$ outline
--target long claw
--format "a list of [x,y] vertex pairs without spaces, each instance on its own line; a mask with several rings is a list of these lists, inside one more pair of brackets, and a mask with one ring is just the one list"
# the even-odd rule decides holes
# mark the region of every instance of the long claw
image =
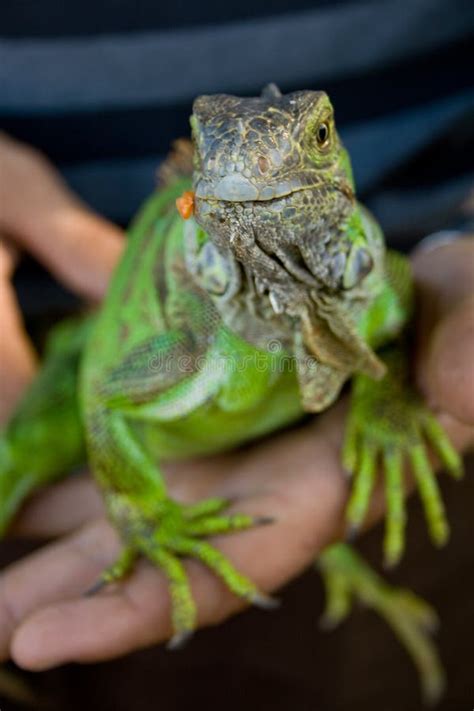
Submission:
[[137,558],[137,553],[132,547],[126,546],[122,550],[118,558],[113,564],[103,571],[100,577],[84,594],[84,596],[92,596],[96,594],[105,587],[110,584],[121,580],[130,572]]
[[273,524],[277,521],[275,517],[267,516],[259,516],[261,517],[256,517],[253,519],[254,525],[259,526],[264,526]]
[[189,640],[193,635],[193,631],[184,631],[174,634],[173,636],[166,645],[166,648],[173,651],[181,649],[186,645]]
[[344,536],[344,540],[348,543],[353,543],[358,536],[361,529],[361,524],[348,523],[346,527],[345,535]]
[[90,587],[83,593],[83,597],[92,597],[98,593],[107,586],[108,582],[101,577]]
[[249,601],[254,605],[258,607],[263,609],[270,610],[277,609],[280,605],[280,601],[274,597],[266,595],[260,592],[253,592],[249,597]]

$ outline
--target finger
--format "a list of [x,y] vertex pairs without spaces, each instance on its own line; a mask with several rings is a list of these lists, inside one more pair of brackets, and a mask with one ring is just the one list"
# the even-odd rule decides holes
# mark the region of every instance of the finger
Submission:
[[[468,234],[450,243],[431,246],[422,246],[414,252],[412,261],[416,282],[420,292],[420,296],[423,301],[428,301],[432,308],[433,317],[438,319],[448,312],[473,292],[474,266],[474,235]],[[425,299],[425,294],[429,296],[429,300]]]
[[85,591],[85,581],[91,581],[97,577],[98,572],[109,565],[118,553],[119,545],[117,535],[104,520],[89,525],[72,536],[61,541],[50,545],[5,569],[0,576],[0,659],[5,659],[8,655],[10,639],[13,630],[36,609],[60,600],[76,598]]
[[104,294],[109,277],[122,251],[123,243],[121,230],[86,208],[70,190],[44,156],[25,145],[8,138],[3,133],[0,137],[0,171],[5,178],[2,182],[2,204],[0,212],[0,227],[46,266],[59,280],[79,294],[92,299],[100,299]]
[[68,534],[82,526],[92,519],[104,515],[103,502],[95,483],[86,475],[75,475],[59,483],[47,487],[32,497],[25,506],[9,532],[10,537],[53,538]]
[[419,385],[433,408],[447,412],[465,423],[474,424],[474,237],[460,239],[450,244],[427,250],[422,249],[415,253],[413,261],[415,276],[419,287],[420,303],[417,333],[419,337],[418,377]]
[[432,336],[429,356],[426,364],[425,387],[429,401],[433,408],[446,410],[463,422],[474,424],[474,295],[461,303],[446,317],[439,323]]
[[18,400],[33,377],[37,367],[37,356],[26,334],[19,308],[11,285],[9,280],[14,268],[16,257],[15,252],[4,243],[0,241],[0,307],[1,321],[0,352],[0,424],[6,421]]

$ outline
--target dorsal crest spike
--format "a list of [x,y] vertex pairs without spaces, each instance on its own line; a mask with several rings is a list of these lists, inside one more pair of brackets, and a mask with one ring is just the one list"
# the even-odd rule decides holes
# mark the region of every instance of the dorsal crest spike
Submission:
[[282,93],[279,88],[275,83],[272,82],[264,86],[261,93],[261,98],[269,100],[274,100],[282,97]]

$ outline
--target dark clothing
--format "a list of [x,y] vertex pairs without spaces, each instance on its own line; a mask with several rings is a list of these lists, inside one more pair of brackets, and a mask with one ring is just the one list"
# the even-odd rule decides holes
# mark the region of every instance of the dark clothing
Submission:
[[334,101],[338,126],[352,156],[359,193],[374,208],[390,235],[416,236],[460,221],[459,206],[473,180],[474,120],[474,90],[472,66],[472,41],[474,34],[474,4],[471,0],[295,1],[251,2],[182,0],[171,2],[92,0],[65,3],[61,0],[18,0],[6,3],[0,13],[0,128],[43,149],[61,168],[74,188],[91,204],[111,218],[125,224],[153,186],[156,167],[175,137],[187,134],[192,101],[196,94],[218,92],[256,94],[269,80],[278,83],[283,91],[306,88],[325,89]]

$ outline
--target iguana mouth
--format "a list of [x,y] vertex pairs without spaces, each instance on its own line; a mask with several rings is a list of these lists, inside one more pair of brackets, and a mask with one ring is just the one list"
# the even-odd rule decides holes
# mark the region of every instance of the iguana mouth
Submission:
[[[206,200],[219,200],[227,202],[263,202],[286,197],[296,192],[309,189],[315,190],[319,187],[328,187],[327,181],[323,183],[320,176],[308,173],[274,183],[266,183],[259,185],[240,173],[235,172],[222,176],[219,181],[210,181],[201,177],[196,181],[195,190],[196,198]],[[353,192],[348,184],[335,180],[331,186],[343,192],[346,197],[353,199]]]

